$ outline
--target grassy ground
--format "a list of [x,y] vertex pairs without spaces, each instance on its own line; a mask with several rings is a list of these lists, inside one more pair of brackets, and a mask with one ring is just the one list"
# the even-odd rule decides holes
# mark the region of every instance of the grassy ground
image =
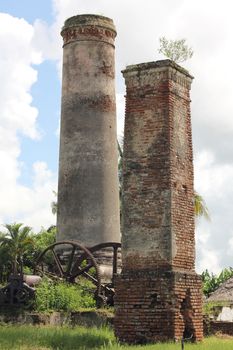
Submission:
[[[0,350],[50,350],[93,349],[102,349],[117,350],[121,349],[126,350],[130,349],[149,350],[181,350],[181,343],[157,344],[145,346],[124,346],[117,343],[111,330],[107,329],[101,329],[93,328],[89,329],[85,328],[69,328],[61,327],[57,328],[53,327],[12,326],[0,326]],[[205,339],[201,344],[185,344],[185,350],[233,350],[233,338],[223,338],[211,337]]]

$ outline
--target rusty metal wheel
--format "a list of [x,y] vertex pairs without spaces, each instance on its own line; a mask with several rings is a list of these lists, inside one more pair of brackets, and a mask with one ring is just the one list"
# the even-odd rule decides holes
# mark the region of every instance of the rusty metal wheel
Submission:
[[[97,261],[100,268],[100,274],[102,282],[101,286],[101,290],[100,294],[103,300],[103,305],[106,304],[110,306],[114,306],[114,294],[115,296],[114,279],[115,275],[121,271],[121,243],[115,242],[105,242],[107,243],[102,243],[94,246],[88,249],[93,255]],[[108,275],[105,281],[104,276],[106,267],[108,270]],[[104,264],[104,260],[107,262]],[[105,256],[105,259],[102,258]]]
[[51,279],[56,280],[61,280],[66,281],[70,283],[79,283],[79,280],[81,277],[91,281],[94,286],[95,286],[94,295],[99,295],[101,290],[101,280],[100,276],[99,267],[96,260],[92,254],[88,249],[78,242],[74,241],[64,240],[55,243],[49,246],[41,253],[36,262],[35,265],[34,273],[42,276],[46,276]]

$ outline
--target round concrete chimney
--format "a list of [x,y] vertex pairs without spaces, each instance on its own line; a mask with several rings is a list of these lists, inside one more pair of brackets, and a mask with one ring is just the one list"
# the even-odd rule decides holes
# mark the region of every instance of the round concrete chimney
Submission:
[[115,75],[114,40],[116,36],[116,31],[112,20],[106,17],[88,14],[75,16],[66,20],[61,32],[64,44],[63,49],[62,98],[60,144],[59,171],[58,200],[57,226],[58,230],[57,240],[68,239],[77,240],[88,247],[101,243],[112,241],[120,242],[119,203],[118,175],[117,162],[118,157],[117,150],[115,91]]

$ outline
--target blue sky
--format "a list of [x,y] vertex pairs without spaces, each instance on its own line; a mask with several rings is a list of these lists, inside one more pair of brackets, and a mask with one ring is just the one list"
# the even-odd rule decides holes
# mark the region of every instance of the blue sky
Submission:
[[32,180],[29,170],[35,160],[42,160],[49,164],[52,171],[57,173],[58,165],[58,157],[59,139],[57,131],[59,126],[60,110],[60,104],[61,86],[56,67],[52,61],[46,61],[36,68],[38,72],[38,80],[32,87],[31,92],[33,100],[33,105],[39,106],[38,124],[42,135],[40,140],[36,141],[26,138],[22,139],[21,149],[22,151],[20,159],[25,163],[20,181],[25,184],[31,184]]
[[50,203],[54,199],[53,192],[57,188],[58,148],[59,140],[58,133],[60,113],[61,72],[62,60],[62,43],[60,31],[65,19],[76,14],[87,13],[101,14],[113,18],[118,32],[116,43],[116,84],[118,119],[118,135],[123,134],[124,106],[124,81],[120,72],[126,65],[156,60],[163,58],[158,53],[159,37],[164,36],[171,39],[185,38],[194,51],[194,57],[184,65],[195,78],[191,90],[195,178],[195,188],[206,200],[211,216],[211,223],[201,221],[197,223],[196,235],[197,249],[197,267],[200,272],[204,268],[214,271],[232,265],[233,245],[233,188],[232,184],[233,180],[233,109],[232,88],[233,72],[230,61],[233,54],[232,39],[233,35],[232,14],[233,6],[231,0],[197,0],[193,1],[179,0],[134,0],[130,0],[0,0],[0,79],[1,83],[0,100],[0,223],[19,222],[32,226],[35,231],[55,223],[56,219],[51,212]]
[[[38,73],[38,79],[31,89],[31,93],[33,100],[32,105],[37,106],[39,114],[38,117],[38,124],[42,136],[40,140],[36,141],[25,137],[21,139],[21,153],[19,160],[24,163],[19,181],[24,185],[32,185],[32,174],[31,170],[33,163],[37,160],[45,161],[49,165],[51,170],[56,174],[58,167],[58,157],[59,139],[56,130],[58,129],[60,114],[60,102],[61,86],[56,66],[52,60],[47,60],[38,65],[33,65]],[[38,18],[51,25],[54,20],[54,14],[52,2],[47,0],[34,1],[28,0],[0,0],[0,12],[8,13],[15,17],[24,18],[28,23],[33,24]]]
[[0,0],[0,11],[2,12],[9,13],[13,16],[21,18],[21,17],[28,21],[28,22],[32,24],[35,20],[39,18],[44,20],[45,21],[50,24],[54,21],[54,16],[52,2],[48,0],[41,0],[37,1],[33,0]]
[[[53,199],[53,190],[57,189],[58,150],[59,146],[59,133],[60,103],[61,83],[56,62],[57,61],[52,59],[40,58],[39,61],[32,59],[30,63],[26,62],[27,68],[31,67],[36,75],[22,93],[29,95],[26,97],[30,99],[29,105],[35,109],[37,115],[35,120],[32,123],[31,127],[37,135],[31,136],[21,127],[16,127],[11,133],[17,144],[17,155],[10,163],[12,167],[11,173],[15,172],[15,178],[8,184],[11,189],[15,188],[15,194],[9,194],[6,199],[7,203],[5,210],[0,211],[0,218],[3,223],[17,221],[21,221],[39,230],[42,226],[46,227],[55,222],[55,218],[51,214],[50,203]],[[13,26],[13,31],[19,27],[19,36],[22,29],[19,24],[13,21],[17,19],[23,20],[25,24],[29,24],[32,30],[32,36],[35,36],[34,26],[37,20],[46,25],[51,25],[55,20],[52,2],[47,0],[35,1],[24,0],[18,1],[4,1],[0,0],[0,14],[9,14],[9,26]],[[20,54],[20,50],[24,49],[24,43],[14,33],[10,44],[18,46],[16,50],[6,48],[6,56],[8,50],[12,56],[9,60],[9,68],[12,71],[17,64],[17,60],[13,61],[15,55]],[[53,179],[45,190],[45,185],[41,183],[36,185],[35,182],[47,180],[37,180],[35,173],[40,172],[42,177]],[[40,202],[39,196],[46,198],[47,202],[35,205],[37,208],[30,205],[30,201]],[[27,202],[27,209],[23,210],[21,206],[21,200]],[[13,102],[14,97],[14,93],[11,97],[9,92],[9,99],[8,104]],[[17,96],[17,103],[20,104],[20,99],[24,96]],[[31,46],[31,38],[25,45]],[[19,94],[23,89],[18,85]],[[25,27],[22,37],[28,29]],[[22,62],[22,68],[26,68],[24,62]],[[43,219],[43,212],[48,212]],[[20,122],[24,123],[22,114]],[[11,207],[11,201],[15,202]],[[7,28],[8,20],[5,21]],[[37,54],[41,55],[36,48]],[[2,39],[4,34],[2,29]],[[13,166],[11,162],[15,162]],[[18,48],[19,53],[16,52]]]

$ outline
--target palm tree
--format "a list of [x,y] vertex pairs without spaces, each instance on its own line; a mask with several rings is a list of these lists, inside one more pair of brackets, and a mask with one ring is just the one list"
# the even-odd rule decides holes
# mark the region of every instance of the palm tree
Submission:
[[202,196],[195,191],[194,192],[194,208],[195,216],[196,218],[200,217],[204,217],[206,220],[210,220],[209,212],[205,202]]
[[[8,248],[0,244],[0,283],[6,282],[8,279],[9,275],[11,271],[11,259]],[[1,233],[0,236],[1,237],[2,237]]]
[[27,251],[29,249],[33,246],[34,242],[30,236],[31,228],[27,226],[25,226],[21,223],[15,223],[9,224],[4,225],[8,232],[0,232],[0,243],[1,247],[7,250],[11,260],[13,274],[17,274],[19,269],[18,267],[21,266],[22,262],[23,256]]

